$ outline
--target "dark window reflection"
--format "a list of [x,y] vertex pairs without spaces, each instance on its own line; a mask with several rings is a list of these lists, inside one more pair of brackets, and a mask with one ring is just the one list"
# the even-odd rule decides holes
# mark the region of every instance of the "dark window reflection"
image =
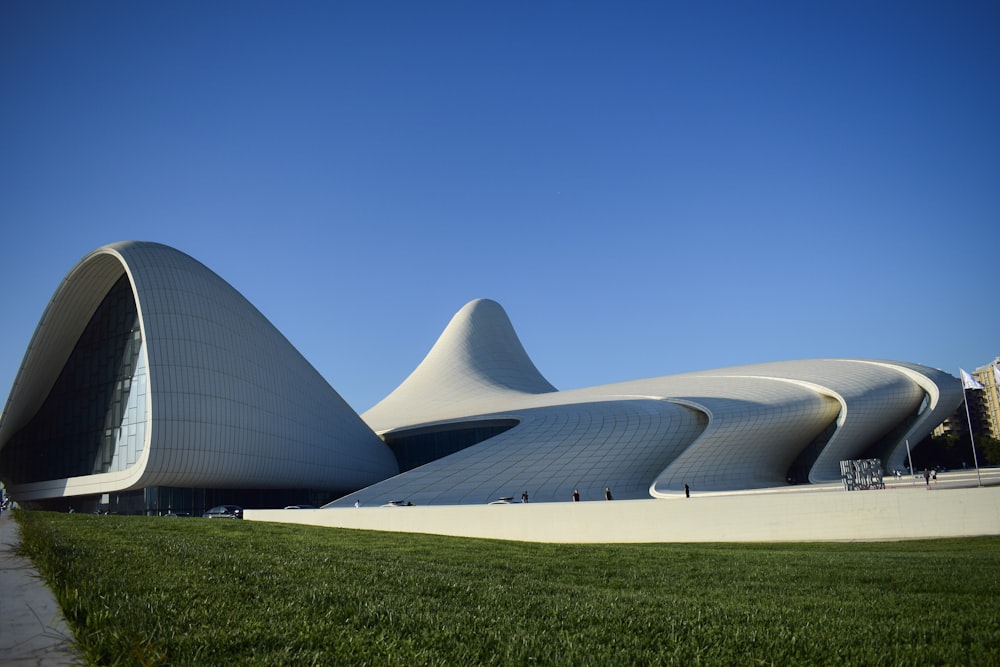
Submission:
[[15,435],[0,454],[0,464],[15,484],[108,472],[110,468],[132,385],[132,380],[142,343],[137,310],[127,275],[123,274],[106,296],[90,320],[43,405],[27,426]]

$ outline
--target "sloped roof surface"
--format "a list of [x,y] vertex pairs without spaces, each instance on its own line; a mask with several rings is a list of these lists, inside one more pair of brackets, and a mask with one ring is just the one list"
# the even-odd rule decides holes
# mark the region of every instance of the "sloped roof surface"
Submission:
[[351,489],[383,479],[398,471],[393,455],[337,393],[266,318],[227,282],[185,253],[157,243],[128,241],[107,245],[87,255],[69,273],[52,298],[33,337],[0,422],[0,452],[12,436],[29,422],[43,403],[84,328],[112,285],[127,274],[138,312],[143,347],[142,376],[134,378],[133,387],[141,387],[140,417],[127,425],[135,431],[129,465],[122,470],[19,485],[18,498],[100,493],[148,486]]
[[785,485],[790,466],[807,462],[809,482],[838,479],[840,459],[857,458],[876,448],[898,465],[905,439],[919,440],[961,403],[961,387],[948,373],[913,364],[863,359],[818,359],[766,363],[631,381],[558,392],[538,372],[521,345],[506,314],[496,302],[477,299],[458,312],[422,363],[396,390],[362,416],[374,430],[391,439],[411,429],[505,419],[519,422],[508,431],[358,492],[334,504],[346,504],[361,496],[366,503],[405,498],[415,503],[477,503],[528,492],[532,501],[568,500],[575,488],[587,499],[602,498],[606,487],[618,498],[637,498],[682,493],[685,484],[706,492]]

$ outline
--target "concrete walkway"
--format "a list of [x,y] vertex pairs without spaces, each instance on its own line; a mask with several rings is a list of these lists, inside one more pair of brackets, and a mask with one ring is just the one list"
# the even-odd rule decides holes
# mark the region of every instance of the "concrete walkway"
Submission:
[[9,667],[84,665],[73,644],[73,638],[53,594],[41,579],[37,571],[29,560],[18,555],[15,551],[20,539],[19,527],[9,510],[0,515],[0,666]]

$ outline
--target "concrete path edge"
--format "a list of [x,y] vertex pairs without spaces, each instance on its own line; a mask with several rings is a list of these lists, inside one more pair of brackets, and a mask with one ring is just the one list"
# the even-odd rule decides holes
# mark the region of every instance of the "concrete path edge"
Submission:
[[47,587],[30,560],[16,553],[20,542],[20,528],[11,511],[5,511],[0,516],[0,663],[6,667],[49,666],[54,667],[86,664],[78,652],[73,635],[51,590]]

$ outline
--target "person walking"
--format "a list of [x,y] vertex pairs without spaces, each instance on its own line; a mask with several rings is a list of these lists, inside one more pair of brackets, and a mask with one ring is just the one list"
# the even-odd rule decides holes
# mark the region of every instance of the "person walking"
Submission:
[[686,498],[690,498],[690,492],[689,485],[685,483],[684,488]]
[[580,495],[578,489],[574,489],[572,496],[573,501],[575,502],[579,502],[580,500]]
[[605,497],[607,501],[613,500],[613,498],[609,487],[606,487],[605,492]]

